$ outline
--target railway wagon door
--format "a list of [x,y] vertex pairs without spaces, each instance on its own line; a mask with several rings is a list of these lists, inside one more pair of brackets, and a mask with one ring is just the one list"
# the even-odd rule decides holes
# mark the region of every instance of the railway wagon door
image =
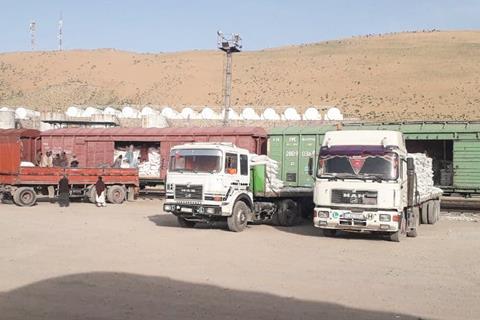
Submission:
[[109,167],[113,164],[114,158],[114,141],[88,141],[87,144],[86,166],[89,167],[103,167],[101,166]]

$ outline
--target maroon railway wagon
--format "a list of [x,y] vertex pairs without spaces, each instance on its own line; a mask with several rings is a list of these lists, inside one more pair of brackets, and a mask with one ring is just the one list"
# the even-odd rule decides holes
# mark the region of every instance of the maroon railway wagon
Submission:
[[35,204],[39,196],[54,198],[58,191],[58,182],[63,175],[67,175],[71,186],[71,192],[70,197],[82,197],[94,202],[95,191],[93,187],[98,177],[102,176],[107,187],[106,193],[108,201],[112,203],[122,203],[127,197],[132,200],[136,189],[139,185],[138,169],[90,168],[79,168],[43,167],[35,166],[29,162],[35,163],[36,155],[40,147],[38,132],[26,130],[0,130],[0,199],[9,198],[13,199],[14,203],[20,206],[31,206]]
[[159,150],[160,158],[159,170],[152,176],[140,176],[141,186],[162,184],[166,175],[168,165],[170,149],[176,145],[195,142],[229,142],[255,153],[266,154],[267,134],[263,128],[257,127],[210,127],[204,128],[192,127],[190,128],[65,128],[45,131],[41,133],[42,141],[42,151],[52,150],[54,154],[64,151],[69,155],[76,154],[81,166],[96,167],[109,166],[113,163],[115,150],[132,144],[139,148],[147,148],[154,147]]

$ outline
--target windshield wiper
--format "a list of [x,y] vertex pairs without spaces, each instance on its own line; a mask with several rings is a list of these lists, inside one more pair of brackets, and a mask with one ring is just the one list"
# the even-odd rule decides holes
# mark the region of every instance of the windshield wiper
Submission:
[[370,179],[374,181],[381,182],[383,181],[383,175],[379,174],[363,174],[359,177],[363,177],[366,181],[366,179]]

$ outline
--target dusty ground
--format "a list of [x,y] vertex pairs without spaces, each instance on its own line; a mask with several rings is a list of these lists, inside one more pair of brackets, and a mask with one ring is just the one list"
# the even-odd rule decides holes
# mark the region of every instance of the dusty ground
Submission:
[[[334,105],[339,106],[346,116],[368,120],[465,120],[478,120],[480,116],[478,105],[480,101],[480,31],[445,31],[389,34],[380,36],[351,38],[312,44],[257,51],[245,51],[234,56],[232,104],[238,112],[243,105],[257,106],[260,113],[266,106],[282,106],[293,105],[299,108],[315,105],[321,108]],[[71,105],[111,105],[134,104],[170,105],[179,108],[192,105],[198,108],[208,105],[219,109],[223,102],[222,89],[224,57],[212,42],[212,51],[198,51],[148,54],[110,50],[89,50],[7,53],[0,54],[0,105],[25,106],[50,111],[65,109]]]
[[75,203],[67,210],[45,202],[33,208],[21,208],[10,205],[0,205],[0,319],[292,319],[403,319],[424,318],[447,319],[480,319],[480,223],[445,219],[433,226],[422,226],[419,238],[393,243],[369,236],[344,236],[332,239],[322,237],[319,231],[307,224],[292,228],[280,228],[264,225],[252,225],[243,233],[235,234],[220,228],[180,229],[173,216],[162,213],[160,200],[142,200],[133,203],[99,209],[89,204]]

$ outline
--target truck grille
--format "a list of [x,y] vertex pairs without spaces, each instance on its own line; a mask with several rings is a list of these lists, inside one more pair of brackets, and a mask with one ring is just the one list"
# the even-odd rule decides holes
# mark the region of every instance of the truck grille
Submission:
[[176,185],[175,188],[175,197],[176,199],[201,200],[203,199],[203,189],[202,185]]
[[333,189],[331,196],[331,202],[341,204],[354,204],[373,205],[377,205],[377,199],[378,193],[375,191],[363,191],[349,190]]

